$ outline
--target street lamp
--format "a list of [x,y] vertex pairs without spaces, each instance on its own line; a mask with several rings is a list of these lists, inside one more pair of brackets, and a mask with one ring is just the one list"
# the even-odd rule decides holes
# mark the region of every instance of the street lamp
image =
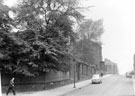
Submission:
[[0,71],[0,96],[2,96],[2,89],[1,78],[1,69]]
[[75,59],[73,60],[74,62],[74,87],[72,88],[76,88],[75,82],[76,83],[75,81],[76,77],[76,66]]

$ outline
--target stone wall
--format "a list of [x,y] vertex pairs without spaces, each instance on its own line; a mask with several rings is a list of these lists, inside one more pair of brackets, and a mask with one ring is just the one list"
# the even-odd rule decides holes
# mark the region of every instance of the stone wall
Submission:
[[[41,76],[33,77],[17,76],[15,76],[15,89],[18,91],[31,91],[48,89],[52,88],[56,86],[57,87],[58,85],[62,85],[66,84],[67,81],[67,84],[70,80],[69,76],[69,72],[48,72],[50,73],[46,73],[39,75]],[[2,74],[2,92],[5,92],[7,90],[11,76],[6,74]]]

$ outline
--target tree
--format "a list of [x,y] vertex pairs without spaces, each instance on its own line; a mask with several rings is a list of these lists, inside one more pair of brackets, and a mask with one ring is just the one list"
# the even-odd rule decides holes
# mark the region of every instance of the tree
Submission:
[[12,19],[10,18],[8,12],[9,14],[10,8],[9,7],[2,4],[2,0],[0,0],[0,31],[2,31],[7,32],[11,30],[11,23]]
[[15,74],[16,73],[26,74],[27,71],[27,75],[30,75],[29,71],[28,73],[25,66],[27,65],[20,63],[21,61],[25,62],[27,58],[27,55],[25,53],[27,48],[28,51],[26,44],[14,36],[14,34],[10,33],[8,33],[0,32],[0,39],[1,37],[0,46],[0,50],[1,56],[0,61],[1,67],[3,72],[10,73],[11,73],[11,75]]
[[90,19],[86,20],[88,19],[84,20],[79,26],[78,30],[78,34],[79,34],[81,38],[86,38],[92,41],[99,42],[100,40],[100,38],[104,31],[103,22],[103,20],[92,21],[94,20]]
[[101,43],[100,38],[104,31],[103,25],[103,21],[101,20],[94,21],[91,19],[87,19],[89,20],[85,20],[79,24],[81,25],[79,25],[77,30],[78,32],[78,37],[79,37],[77,41],[73,46],[73,48],[72,53],[78,58],[84,62],[88,63],[89,64],[98,64],[101,59],[102,59],[101,56],[102,54],[99,52],[97,51],[101,51]]
[[[8,13],[10,10],[7,6],[3,5],[3,4],[2,0],[0,0],[0,59],[2,59],[6,58],[6,56],[7,54],[3,52],[5,50],[6,52],[6,49],[3,50],[2,43],[4,43],[3,40],[7,38],[9,35],[10,29],[11,31],[11,26],[10,22],[11,20],[8,14]],[[2,67],[3,62],[0,62],[0,66],[2,70],[3,65]]]
[[[2,37],[1,41],[0,50],[1,55],[0,57],[0,61],[2,65],[1,68],[5,70],[9,73],[18,74],[23,74],[29,76],[35,76],[39,74],[41,73],[39,72],[47,72],[53,70],[61,71],[65,71],[69,70],[70,54],[68,51],[68,46],[70,46],[70,43],[74,41],[76,35],[72,28],[73,23],[74,25],[74,20],[80,20],[83,16],[76,10],[77,6],[77,2],[72,0],[22,0],[22,1],[16,9],[14,8],[15,15],[14,22],[12,20],[12,24],[16,24],[16,26],[14,26],[20,30],[16,33],[11,33],[11,29],[8,34],[4,33],[3,32],[0,36]],[[4,28],[3,29],[7,31],[8,29]],[[9,25],[9,22],[6,24]],[[9,27],[12,28],[12,26]]]

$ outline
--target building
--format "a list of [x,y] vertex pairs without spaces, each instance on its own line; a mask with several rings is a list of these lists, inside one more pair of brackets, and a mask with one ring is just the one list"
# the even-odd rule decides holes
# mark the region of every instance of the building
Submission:
[[108,74],[118,74],[119,72],[118,73],[118,68],[117,63],[115,63],[108,59],[106,59],[104,60],[105,64],[105,73]]
[[93,54],[94,58],[94,61],[95,59],[94,64],[95,66],[96,64],[96,72],[98,73],[102,73],[103,69],[102,67],[104,66],[103,62],[102,61],[102,46],[100,44],[93,42],[92,46],[94,47],[93,50],[94,48],[93,52],[94,56]]
[[100,61],[100,73],[106,74],[104,73],[106,73],[105,70],[105,62],[104,61]]

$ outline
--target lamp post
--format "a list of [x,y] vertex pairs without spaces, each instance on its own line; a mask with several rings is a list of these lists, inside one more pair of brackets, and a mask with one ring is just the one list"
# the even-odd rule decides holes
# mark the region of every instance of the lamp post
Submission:
[[75,86],[76,80],[76,67],[75,58],[74,61],[74,87],[72,88],[76,88],[76,84]]
[[0,72],[0,96],[2,96],[2,90],[1,79],[1,70]]

